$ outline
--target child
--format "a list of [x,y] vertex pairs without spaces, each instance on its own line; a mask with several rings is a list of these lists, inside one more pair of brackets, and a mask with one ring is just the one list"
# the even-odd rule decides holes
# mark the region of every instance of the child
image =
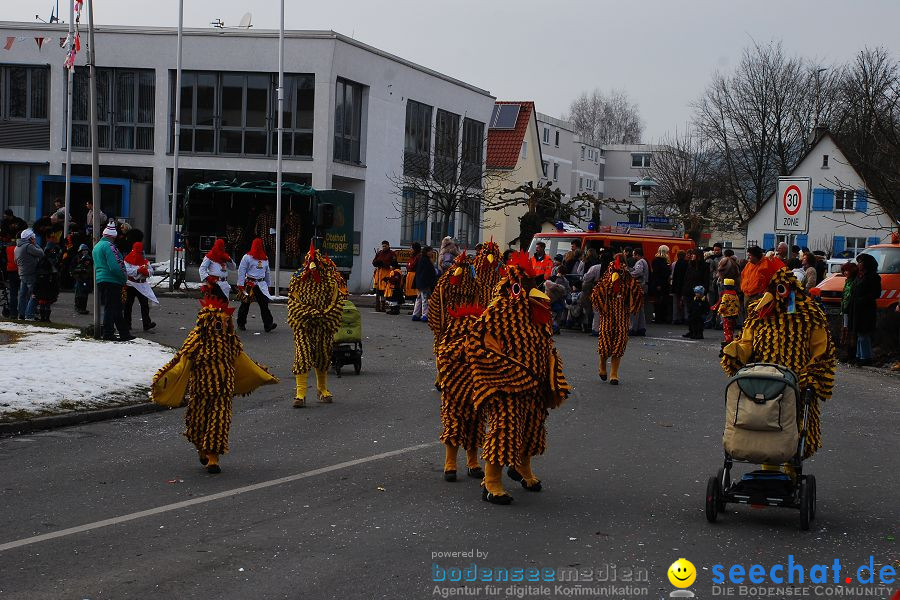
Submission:
[[689,331],[682,336],[693,339],[704,339],[703,333],[705,317],[710,313],[710,307],[705,295],[705,288],[699,285],[693,288],[694,293],[694,297],[689,303],[688,309],[689,321]]
[[71,270],[75,283],[74,289],[75,309],[78,314],[88,314],[87,306],[87,302],[93,283],[93,262],[91,253],[87,244],[82,243],[78,249],[78,253],[74,260]]
[[398,264],[394,261],[391,267],[390,273],[385,279],[384,298],[388,307],[387,314],[398,315],[404,302],[404,278]]
[[35,273],[35,282],[33,294],[37,304],[38,315],[37,320],[43,322],[50,322],[50,317],[52,305],[58,299],[59,291],[59,272],[57,266],[59,254],[59,245],[48,249],[44,256],[39,259]]
[[724,339],[721,344],[723,348],[734,340],[734,331],[740,307],[740,303],[735,288],[735,283],[733,279],[727,278],[723,280],[724,289],[719,301],[711,308],[718,313],[722,320]]

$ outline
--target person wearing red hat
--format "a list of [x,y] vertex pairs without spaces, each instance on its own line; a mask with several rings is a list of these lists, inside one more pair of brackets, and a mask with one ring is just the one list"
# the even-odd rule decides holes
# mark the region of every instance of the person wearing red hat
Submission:
[[131,330],[133,304],[136,298],[139,302],[144,332],[152,329],[157,325],[150,319],[149,308],[149,302],[159,305],[159,301],[155,295],[151,286],[147,281],[150,275],[149,262],[144,256],[142,242],[135,242],[129,254],[125,256],[124,260],[127,277],[126,290],[125,317],[129,330]]
[[204,258],[199,268],[199,272],[204,294],[213,295],[223,299],[227,302],[231,288],[227,280],[229,269],[236,269],[236,265],[225,249],[225,243],[223,239],[217,239],[211,249]]
[[272,299],[270,291],[270,267],[262,238],[257,238],[253,240],[250,250],[242,257],[238,270],[237,284],[241,303],[238,310],[237,323],[239,330],[245,331],[250,304],[255,301],[259,305],[265,331],[270,332],[277,326],[274,321],[268,305]]

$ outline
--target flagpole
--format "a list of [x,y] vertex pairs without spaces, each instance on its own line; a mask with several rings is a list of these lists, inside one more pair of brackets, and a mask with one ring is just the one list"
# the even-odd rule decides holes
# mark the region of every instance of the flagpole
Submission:
[[[74,63],[71,68],[67,69],[67,85],[66,138],[65,195],[65,209],[63,239],[68,239],[70,225],[71,183],[72,139],[72,121],[73,99],[74,69]],[[68,0],[70,11],[69,26],[68,30],[69,50],[74,44],[74,0]]]
[[173,167],[171,203],[170,230],[169,290],[174,290],[176,286],[175,272],[177,203],[181,123],[181,93],[182,71],[183,41],[183,0],[179,0],[179,9],[177,39],[177,58],[175,92],[174,139],[173,155],[174,161]]
[[[99,242],[102,231],[105,225],[101,223],[100,216],[102,210],[99,180],[98,123],[96,71],[96,58],[94,33],[93,0],[86,0],[88,8],[89,35],[88,44],[89,92],[91,146],[92,164],[91,169],[92,177],[93,227],[93,241],[95,245]],[[99,339],[102,333],[101,328],[99,288],[97,284],[95,271],[93,303],[94,337]]]
[[277,93],[278,110],[277,115],[277,158],[276,181],[276,220],[275,243],[275,259],[274,280],[275,294],[280,295],[279,281],[281,250],[281,236],[282,194],[283,176],[282,172],[283,164],[283,144],[284,130],[283,126],[284,108],[284,0],[280,0],[280,23],[278,56],[279,74]]

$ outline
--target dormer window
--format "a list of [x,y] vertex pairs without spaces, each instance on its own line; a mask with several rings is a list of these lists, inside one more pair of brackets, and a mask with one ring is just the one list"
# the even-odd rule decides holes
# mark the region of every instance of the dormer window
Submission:
[[822,164],[822,168],[825,169],[829,168],[829,155],[825,154],[824,156],[823,154]]

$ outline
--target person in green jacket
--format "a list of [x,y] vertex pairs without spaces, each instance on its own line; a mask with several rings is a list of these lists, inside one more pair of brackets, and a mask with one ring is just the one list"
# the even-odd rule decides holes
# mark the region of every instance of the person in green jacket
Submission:
[[856,361],[856,343],[850,330],[849,323],[851,310],[852,310],[851,302],[853,290],[857,278],[858,270],[856,263],[849,261],[841,266],[841,274],[845,279],[841,303],[842,325],[840,344],[843,349],[847,352],[848,360],[851,364]]
[[[134,339],[129,330],[124,316],[122,300],[122,291],[127,281],[124,259],[115,244],[118,233],[114,221],[110,220],[103,232],[101,240],[96,244],[92,252],[97,288],[103,308],[102,331],[102,339],[110,341],[128,341]],[[114,337],[116,328],[120,337]]]

